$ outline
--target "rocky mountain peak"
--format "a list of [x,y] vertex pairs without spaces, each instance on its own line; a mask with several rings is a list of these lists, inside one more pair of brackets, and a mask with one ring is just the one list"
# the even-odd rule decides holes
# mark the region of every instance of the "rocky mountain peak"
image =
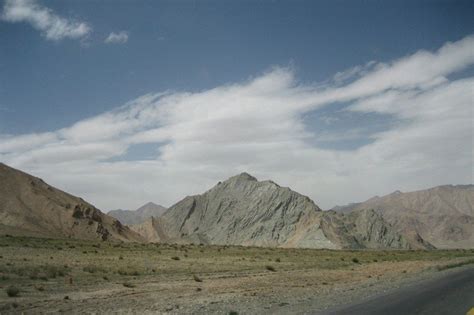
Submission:
[[[345,216],[334,212],[323,212],[311,199],[288,188],[282,187],[270,180],[260,181],[247,173],[242,173],[219,183],[203,194],[187,197],[170,208],[160,218],[154,218],[132,228],[146,237],[149,241],[174,243],[187,242],[208,244],[292,247],[327,248],[376,248],[380,247],[397,248],[411,247],[403,238],[391,229],[375,211],[369,210],[362,212],[358,215]],[[362,230],[367,227],[371,227],[367,233]],[[361,226],[357,229],[354,224]],[[369,220],[370,224],[363,221]]]
[[162,215],[167,209],[160,205],[153,202],[149,202],[135,210],[113,210],[108,212],[108,214],[114,217],[124,224],[129,225],[134,225],[142,223],[152,217],[158,217]]
[[258,181],[255,177],[246,172],[243,172],[239,174],[229,178],[226,182],[232,182],[251,181],[255,182]]

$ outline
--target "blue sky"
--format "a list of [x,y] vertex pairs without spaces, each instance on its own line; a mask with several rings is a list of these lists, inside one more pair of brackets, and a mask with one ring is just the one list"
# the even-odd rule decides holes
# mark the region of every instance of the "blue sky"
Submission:
[[[474,3],[470,1],[139,1],[48,1],[18,0],[1,2],[3,10],[0,22],[0,160],[43,177],[53,184],[85,197],[102,208],[135,208],[148,201],[169,205],[188,194],[201,192],[227,176],[240,171],[248,171],[262,178],[269,178],[307,194],[324,208],[396,190],[420,189],[440,184],[472,182],[472,148],[472,125],[459,117],[473,114],[468,99],[473,76],[472,37],[474,30]],[[448,115],[456,127],[449,133],[432,128]],[[447,104],[439,101],[455,90],[461,92],[459,99]],[[441,144],[441,153],[421,144]],[[412,135],[416,131],[420,137],[403,138],[404,133]],[[368,177],[374,182],[361,185]]]

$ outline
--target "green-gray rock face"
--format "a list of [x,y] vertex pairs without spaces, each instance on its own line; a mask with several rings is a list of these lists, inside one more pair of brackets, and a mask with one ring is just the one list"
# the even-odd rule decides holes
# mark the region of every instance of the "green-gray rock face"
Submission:
[[260,181],[245,172],[218,184],[204,194],[187,197],[170,208],[159,218],[151,220],[133,228],[151,241],[168,242],[187,242],[211,244],[280,247],[331,248],[402,248],[421,247],[418,243],[412,244],[383,220],[381,216],[372,211],[367,211],[346,215],[332,211],[328,212],[322,211],[311,199],[288,188],[282,187],[271,181]]

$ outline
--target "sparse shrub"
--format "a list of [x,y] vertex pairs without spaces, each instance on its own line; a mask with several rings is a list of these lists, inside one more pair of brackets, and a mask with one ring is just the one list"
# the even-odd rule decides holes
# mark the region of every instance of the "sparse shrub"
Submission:
[[275,261],[277,262],[281,262],[280,258],[276,258]]
[[125,282],[124,281],[123,286],[129,288],[134,288],[135,286],[135,285],[129,282]]
[[6,290],[7,295],[10,297],[15,297],[19,295],[20,291],[17,287],[13,286],[9,286]]
[[203,280],[196,275],[194,273],[193,277],[194,281],[198,282],[202,282]]
[[200,292],[201,290],[202,292],[202,288],[198,287],[197,289],[196,287],[196,291]]
[[64,277],[65,275],[65,271],[55,266],[46,265],[41,267],[49,278],[56,278],[57,276]]
[[91,273],[95,273],[97,270],[97,268],[93,266],[85,266],[84,268],[83,266],[83,271],[86,272]]
[[41,292],[45,290],[46,289],[42,286],[37,286],[36,289]]
[[119,260],[123,260],[124,259],[123,256],[119,256]]
[[352,262],[355,263],[359,263],[359,259],[357,258],[352,258]]
[[265,266],[266,269],[270,271],[275,272],[276,270],[273,266],[269,265]]
[[64,296],[64,300],[69,300],[69,296]]
[[107,281],[110,279],[106,276],[103,276],[103,280]]
[[171,259],[176,260],[180,260],[180,257],[176,256],[172,256],[174,257],[171,257]]
[[238,312],[234,311],[231,311],[227,314],[230,315],[238,315]]
[[141,274],[136,270],[128,270],[120,269],[116,272],[120,275],[125,276],[137,276]]

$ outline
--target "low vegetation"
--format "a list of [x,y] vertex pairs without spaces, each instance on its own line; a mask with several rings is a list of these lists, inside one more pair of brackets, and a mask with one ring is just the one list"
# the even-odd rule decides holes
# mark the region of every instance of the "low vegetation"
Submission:
[[6,290],[7,295],[10,297],[15,297],[19,295],[20,291],[17,287],[13,286],[9,286]]
[[[10,237],[0,236],[0,284],[5,293],[0,298],[0,313],[2,313],[1,305],[17,302],[19,312],[30,313],[25,305],[46,300],[50,297],[65,296],[71,297],[67,303],[75,303],[77,291],[89,292],[113,290],[117,292],[134,288],[134,293],[144,290],[166,294],[174,289],[177,296],[185,296],[194,299],[195,295],[211,294],[211,292],[242,292],[246,298],[257,297],[267,290],[273,294],[279,290],[286,292],[292,288],[296,290],[315,290],[319,287],[329,291],[334,284],[351,283],[356,287],[365,281],[373,282],[389,275],[402,275],[406,277],[424,270],[444,270],[474,264],[474,250],[398,251],[383,250],[379,251],[331,250],[276,248],[264,248],[237,246],[206,246],[199,244],[180,245],[172,244],[99,243],[90,241],[45,239],[22,237]],[[164,312],[169,305],[163,305]],[[20,303],[24,298],[28,303]],[[163,299],[165,304],[170,299]]]
[[439,271],[455,268],[467,265],[474,264],[474,259],[469,259],[467,260],[454,263],[447,264],[445,265],[441,265],[436,267]]

